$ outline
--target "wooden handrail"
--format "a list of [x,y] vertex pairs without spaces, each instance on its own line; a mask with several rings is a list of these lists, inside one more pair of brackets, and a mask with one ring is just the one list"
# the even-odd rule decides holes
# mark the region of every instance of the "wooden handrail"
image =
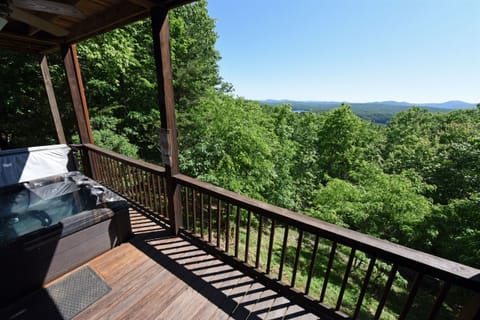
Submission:
[[181,174],[174,175],[179,184],[190,187],[217,198],[276,220],[308,232],[348,246],[412,269],[421,272],[452,282],[480,293],[480,270],[458,263],[400,245],[328,223],[317,219],[296,213],[292,211],[249,198],[213,185]]
[[104,155],[121,162],[128,163],[128,164],[155,174],[163,175],[165,172],[165,168],[161,167],[161,166],[149,163],[142,160],[139,160],[110,151],[97,146],[93,144],[82,144],[78,145],[71,145],[74,147],[85,147],[86,149],[94,151]]
[[71,147],[75,149],[82,150],[82,159],[84,170],[91,170],[92,177],[108,186],[127,199],[136,206],[149,213],[156,219],[169,223],[166,206],[167,202],[165,192],[166,188],[165,183],[165,169],[160,166],[148,163],[144,161],[131,158],[102,148],[91,144],[72,144]]

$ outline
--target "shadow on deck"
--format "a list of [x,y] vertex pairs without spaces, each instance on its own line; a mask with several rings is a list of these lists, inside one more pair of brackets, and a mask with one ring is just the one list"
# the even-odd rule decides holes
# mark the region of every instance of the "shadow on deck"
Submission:
[[[128,318],[149,319],[318,319],[292,302],[194,245],[181,237],[171,236],[165,228],[137,212],[131,211],[131,219],[134,236],[130,241],[115,248],[88,262],[87,265],[92,269],[112,288],[110,292],[76,316],[74,320],[87,319],[124,319]],[[39,313],[20,313],[13,308],[7,319],[29,319],[26,315],[31,314],[38,319]],[[45,306],[46,314],[41,314],[49,319],[60,319],[59,315],[53,308]],[[50,285],[61,279],[56,279]],[[23,305],[18,307],[29,308]]]

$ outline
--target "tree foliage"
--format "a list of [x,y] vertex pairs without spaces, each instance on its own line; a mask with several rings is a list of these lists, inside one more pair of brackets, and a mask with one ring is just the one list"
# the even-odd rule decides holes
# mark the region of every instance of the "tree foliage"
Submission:
[[309,210],[309,214],[316,217],[385,239],[411,246],[415,246],[423,234],[419,226],[430,214],[432,210],[432,203],[421,194],[428,188],[424,183],[414,182],[407,176],[394,174],[386,174],[378,167],[369,163],[364,163],[359,169],[351,173],[353,182],[336,178],[331,180],[316,192],[315,205]]
[[259,103],[237,99],[225,94],[212,94],[198,102],[200,103],[181,119],[184,123],[180,128],[184,133],[180,138],[182,170],[191,175],[234,191],[239,192],[263,200],[267,199],[276,204],[286,206],[292,206],[288,202],[291,186],[284,183],[281,189],[278,185],[286,180],[279,181],[279,177],[289,177],[288,169],[283,166],[289,163],[279,159],[279,155],[288,154],[288,148],[282,144],[273,129],[281,129],[278,125],[281,116],[275,113],[275,117],[268,117],[262,109]]
[[[40,69],[40,59],[36,56],[23,54],[19,54],[0,50],[0,149],[12,148],[56,143],[56,136]],[[65,115],[61,118],[66,124],[71,124],[71,117]],[[51,68],[52,77],[58,76],[58,68]],[[65,102],[59,98],[59,105]]]

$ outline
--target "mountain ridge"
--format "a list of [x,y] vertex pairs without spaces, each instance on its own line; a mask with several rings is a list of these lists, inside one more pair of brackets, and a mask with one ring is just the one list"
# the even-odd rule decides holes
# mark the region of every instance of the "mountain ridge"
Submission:
[[299,105],[306,105],[329,106],[333,105],[338,106],[344,103],[351,105],[387,105],[398,106],[411,107],[415,106],[424,107],[428,107],[444,109],[462,109],[475,108],[477,104],[458,100],[451,100],[443,102],[415,103],[404,101],[399,101],[391,100],[381,101],[359,102],[337,101],[296,100],[288,99],[267,99],[263,100],[259,100],[260,102],[268,105],[281,104],[286,104],[284,103],[292,104],[292,106]]
[[401,101],[379,101],[375,102],[355,103],[330,101],[301,101],[285,99],[268,99],[258,101],[265,105],[276,106],[274,105],[290,104],[293,111],[298,113],[309,112],[325,112],[334,108],[338,107],[343,103],[351,105],[352,111],[360,118],[380,124],[386,124],[394,116],[398,113],[415,106],[425,108],[431,112],[449,112],[455,110],[475,108],[475,104],[458,100],[454,100],[438,103],[426,103],[418,104]]

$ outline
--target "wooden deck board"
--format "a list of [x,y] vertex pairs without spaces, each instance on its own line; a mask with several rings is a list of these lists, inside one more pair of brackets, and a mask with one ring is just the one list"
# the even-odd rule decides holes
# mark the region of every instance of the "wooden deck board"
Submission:
[[[297,315],[304,317],[305,313],[302,308],[292,305],[289,301],[227,264],[219,260],[181,237],[173,237],[163,228],[137,212],[131,211],[132,229],[135,235],[129,243],[125,243],[93,259],[87,263],[112,289],[110,292],[74,318],[74,320],[99,319],[249,319],[280,319]],[[315,318],[310,313],[310,319]]]

